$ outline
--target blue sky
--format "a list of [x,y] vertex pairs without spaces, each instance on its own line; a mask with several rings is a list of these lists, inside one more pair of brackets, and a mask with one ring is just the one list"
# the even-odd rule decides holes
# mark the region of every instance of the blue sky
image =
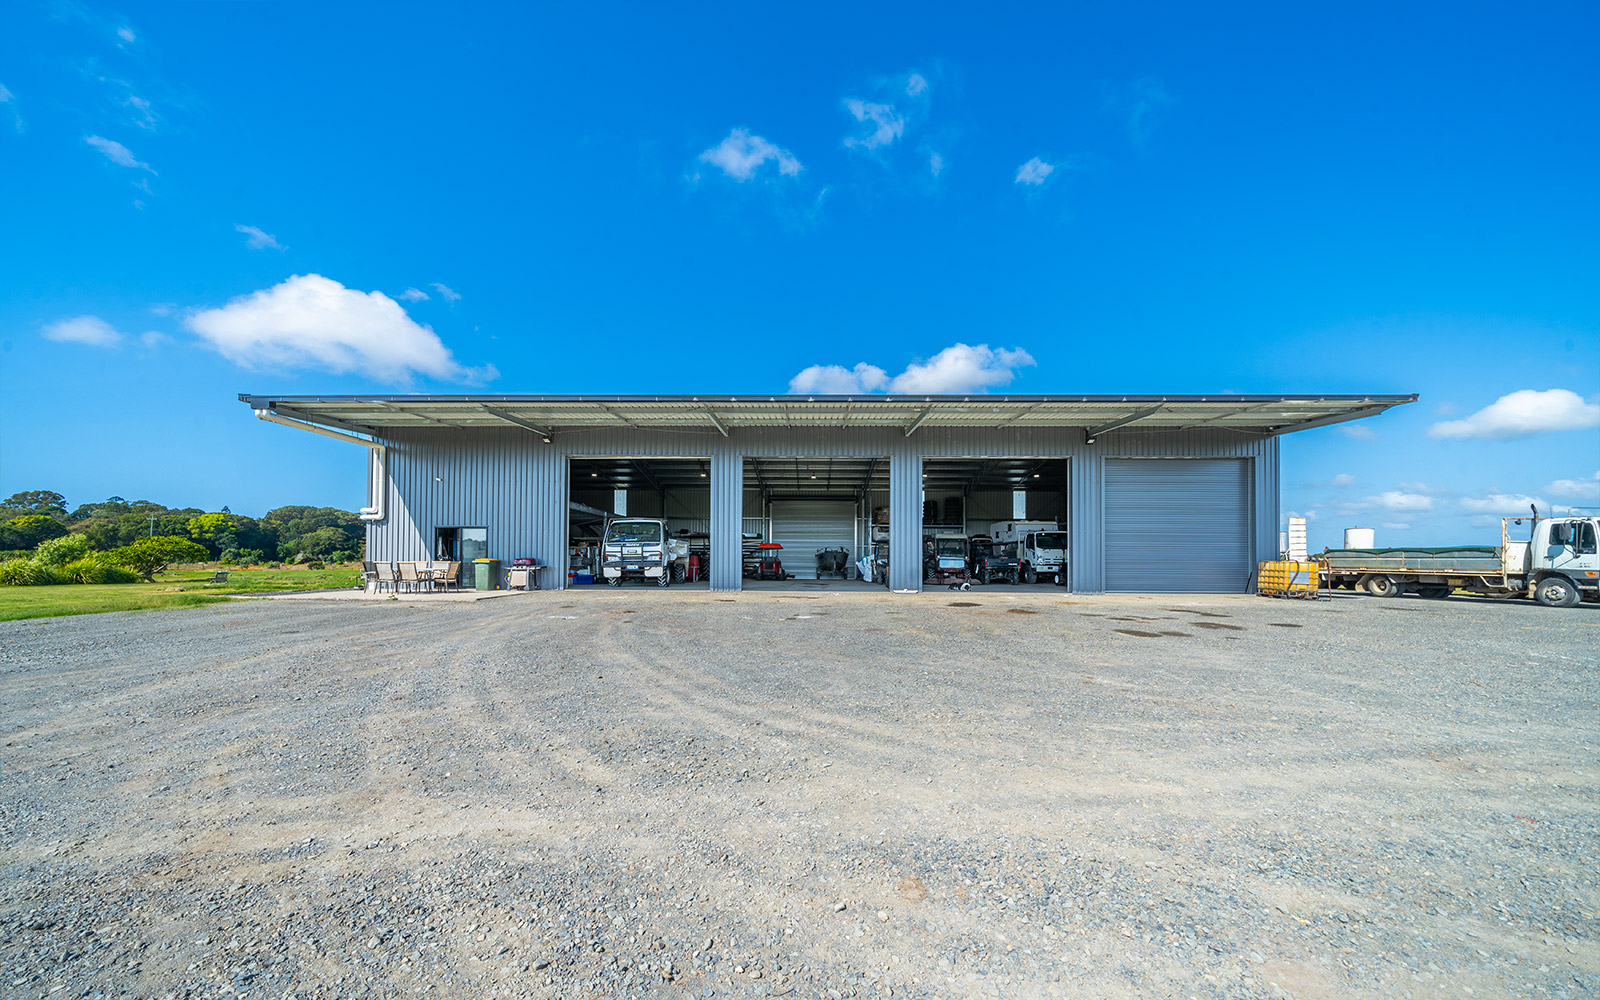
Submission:
[[[16,2],[0,8],[0,490],[50,488],[78,503],[116,494],[255,513],[285,502],[361,506],[364,458],[347,446],[257,423],[236,392],[784,392],[792,385],[1038,392],[1421,392],[1421,401],[1359,425],[1296,434],[1284,442],[1284,510],[1311,513],[1314,548],[1350,524],[1377,527],[1380,543],[1448,543],[1488,539],[1491,519],[1526,503],[1600,505],[1600,166],[1598,12],[1594,4],[1341,6],[1337,14],[1260,6],[1149,5],[874,8],[538,6],[202,4],[131,6]],[[620,371],[604,363],[610,350],[646,348],[662,363]]]

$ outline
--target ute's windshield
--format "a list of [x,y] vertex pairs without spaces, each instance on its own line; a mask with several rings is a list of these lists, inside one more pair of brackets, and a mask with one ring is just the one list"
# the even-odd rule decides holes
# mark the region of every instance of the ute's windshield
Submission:
[[607,532],[607,543],[659,543],[661,539],[661,527],[659,523],[648,521],[618,521],[612,523]]
[[963,539],[941,539],[936,541],[936,553],[941,556],[959,556],[964,555],[964,548]]
[[1065,549],[1067,542],[1065,532],[1044,532],[1037,535],[1036,547],[1044,549]]

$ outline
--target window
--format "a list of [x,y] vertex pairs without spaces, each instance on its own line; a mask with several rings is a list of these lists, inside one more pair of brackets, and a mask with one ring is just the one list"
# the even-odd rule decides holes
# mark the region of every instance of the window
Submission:
[[437,528],[434,550],[434,560],[468,562],[478,558],[487,558],[487,529],[466,527]]
[[1576,530],[1574,549],[1575,554],[1582,555],[1597,554],[1597,538],[1594,522],[1579,522],[1575,524]]

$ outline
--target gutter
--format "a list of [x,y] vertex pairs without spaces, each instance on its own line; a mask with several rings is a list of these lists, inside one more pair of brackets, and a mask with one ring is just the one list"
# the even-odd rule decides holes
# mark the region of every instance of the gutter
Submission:
[[359,516],[362,521],[381,521],[385,519],[384,500],[387,490],[387,448],[383,443],[315,425],[310,423],[281,416],[267,409],[255,409],[254,413],[260,420],[314,433],[338,440],[365,446],[376,456],[378,465],[377,475],[374,482],[369,465],[369,498],[374,501],[371,506],[361,508]]

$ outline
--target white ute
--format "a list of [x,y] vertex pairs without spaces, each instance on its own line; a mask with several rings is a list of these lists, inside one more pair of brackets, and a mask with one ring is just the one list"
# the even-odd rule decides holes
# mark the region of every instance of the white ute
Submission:
[[607,524],[602,546],[602,573],[608,585],[620,587],[624,579],[632,577],[647,581],[652,579],[661,587],[686,579],[689,549],[688,540],[672,538],[664,520],[643,518],[617,518]]

